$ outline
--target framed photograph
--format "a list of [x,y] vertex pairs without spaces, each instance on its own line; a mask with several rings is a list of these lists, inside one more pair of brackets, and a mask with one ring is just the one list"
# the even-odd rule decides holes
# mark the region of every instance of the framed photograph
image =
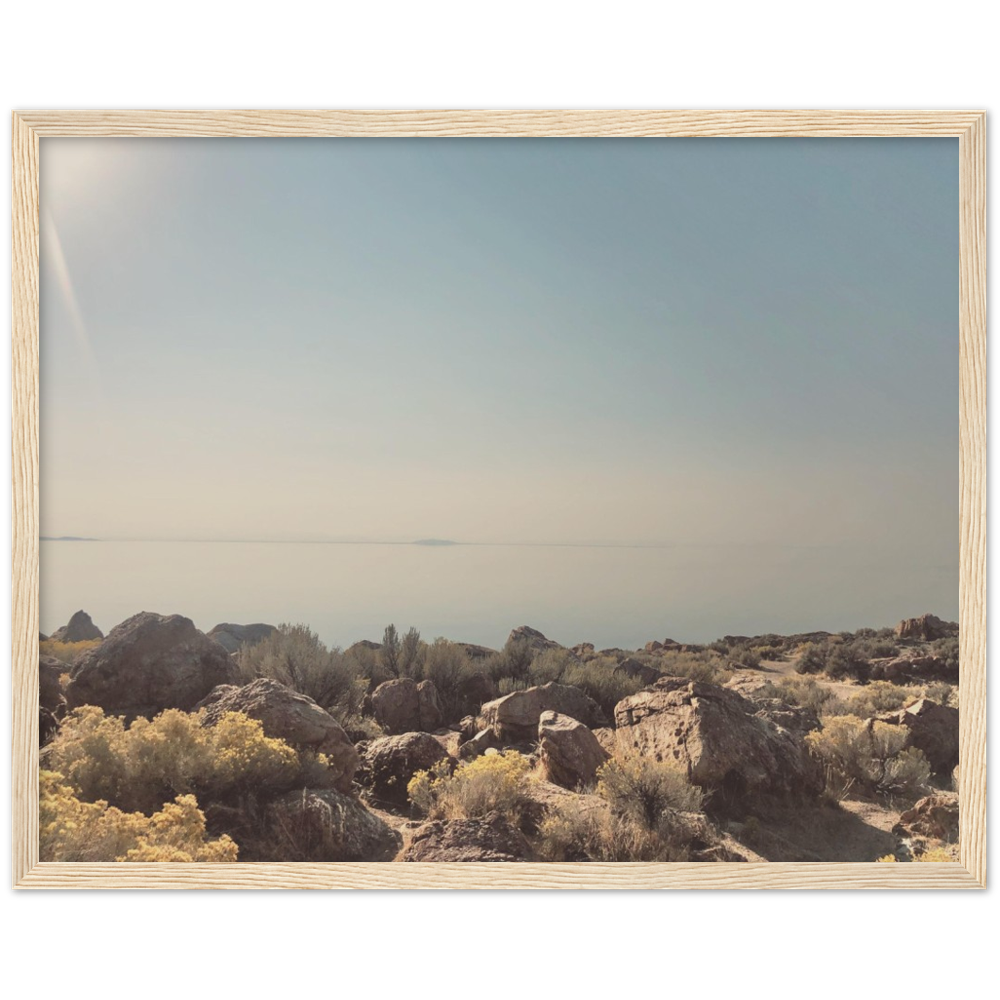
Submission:
[[977,888],[986,884],[986,485],[985,114],[979,111],[25,111],[13,113],[13,885],[28,888]]

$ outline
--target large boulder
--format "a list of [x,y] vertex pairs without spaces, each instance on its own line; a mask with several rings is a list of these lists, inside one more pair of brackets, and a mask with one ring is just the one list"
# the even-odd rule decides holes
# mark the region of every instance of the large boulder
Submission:
[[396,736],[380,738],[363,745],[361,751],[361,767],[358,774],[358,781],[373,792],[376,798],[399,807],[406,807],[409,803],[407,788],[409,782],[418,771],[429,770],[441,761],[447,761],[453,766],[455,761],[446,751],[439,740],[431,734],[414,732]]
[[591,730],[573,718],[553,711],[546,711],[541,714],[538,727],[539,753],[540,767],[545,778],[552,783],[571,789],[593,784],[596,779],[597,770],[606,762],[609,756]]
[[905,839],[924,839],[942,841],[949,843],[957,842],[959,835],[959,803],[957,794],[950,792],[936,792],[921,799],[910,809],[902,813],[898,822],[893,829],[893,833]]
[[383,682],[371,693],[371,705],[376,722],[390,735],[397,735],[409,732],[427,732],[439,728],[443,722],[443,713],[434,683],[428,680],[417,682],[408,676]]
[[553,649],[559,650],[565,648],[553,640],[548,639],[543,633],[529,626],[520,626],[513,629],[508,636],[507,644],[522,644],[528,647],[535,655]]
[[678,678],[664,678],[652,688],[623,699],[615,708],[616,736],[620,747],[662,760],[675,761],[688,773],[689,780],[707,792],[706,806],[717,813],[737,815],[767,797],[801,800],[818,796],[825,787],[821,764],[810,755],[801,734],[778,724],[756,704],[733,691],[715,685]]
[[958,634],[958,623],[948,623],[931,614],[925,614],[918,617],[900,621],[895,628],[895,634],[901,639],[911,639],[929,641]]
[[935,680],[940,680],[956,684],[958,680],[958,664],[950,665],[946,659],[930,655],[923,656],[905,655],[894,657],[876,658],[869,661],[869,677],[873,680],[886,680],[895,683],[917,683]]
[[314,862],[391,862],[401,847],[401,836],[379,817],[368,810],[355,799],[330,789],[304,789],[290,792],[272,802],[265,813],[265,829],[261,847],[269,855],[252,860]]
[[73,614],[68,624],[58,629],[52,633],[51,639],[57,641],[65,643],[74,643],[83,641],[102,640],[106,637],[93,622],[89,614],[82,610]]
[[397,860],[406,862],[517,862],[531,860],[531,851],[526,839],[506,818],[497,813],[491,813],[486,818],[428,822],[416,829],[409,844]]
[[923,752],[930,764],[933,772],[939,775],[949,775],[959,761],[959,709],[941,705],[927,698],[923,698],[899,711],[878,715],[878,721],[904,726],[909,730],[907,744]]
[[223,685],[213,691],[195,707],[205,711],[204,725],[213,727],[227,712],[239,712],[260,721],[266,736],[283,740],[295,749],[321,753],[327,757],[331,771],[330,785],[343,792],[349,792],[359,761],[358,753],[346,733],[337,721],[313,700],[269,678],[259,678],[244,686]]
[[234,679],[235,667],[226,651],[198,630],[190,619],[177,615],[165,616],[143,611],[115,627],[104,641],[78,658],[72,668],[66,695],[70,707],[97,705],[108,713],[132,719],[139,716],[151,718],[169,707],[189,711],[217,685],[229,683]]
[[217,625],[208,633],[208,637],[219,643],[229,653],[237,652],[244,645],[255,645],[268,638],[278,630],[275,626],[262,623],[244,625],[228,623],[222,623]]
[[645,686],[653,685],[663,675],[661,671],[632,657],[627,657],[616,666],[614,672],[621,673],[630,678],[639,680]]
[[539,720],[543,712],[552,711],[567,715],[589,727],[599,726],[603,721],[599,707],[579,688],[554,682],[514,692],[482,706],[481,713],[485,726],[491,729],[499,740],[510,743],[534,742],[537,738]]

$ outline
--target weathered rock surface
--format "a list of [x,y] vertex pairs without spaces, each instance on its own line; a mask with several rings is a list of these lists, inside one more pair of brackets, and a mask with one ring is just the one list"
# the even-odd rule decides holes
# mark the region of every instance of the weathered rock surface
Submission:
[[551,711],[545,711],[540,716],[538,730],[540,768],[545,778],[552,783],[571,789],[592,784],[596,779],[597,770],[605,763],[609,756],[591,730],[573,718]]
[[598,726],[603,722],[599,708],[583,691],[573,686],[551,682],[544,685],[517,691],[488,703],[482,707],[481,716],[485,724],[504,743],[532,742],[536,739],[539,720],[544,711],[553,711],[567,715],[589,727]]
[[909,839],[922,838],[950,843],[957,842],[959,834],[959,803],[957,794],[950,792],[937,792],[920,800],[910,809],[902,813],[893,831],[897,836]]
[[41,707],[57,714],[61,713],[66,707],[66,700],[63,694],[60,682],[61,675],[68,671],[66,664],[54,657],[42,655],[39,658],[39,703]]
[[959,711],[924,698],[896,712],[882,714],[878,716],[879,721],[905,726],[909,731],[907,745],[922,751],[930,763],[932,771],[939,775],[949,775],[959,761]]
[[900,621],[895,628],[895,634],[901,639],[915,639],[929,641],[958,634],[958,623],[948,623],[931,614],[925,614],[918,617]]
[[707,792],[706,806],[716,812],[738,814],[764,796],[804,799],[818,796],[825,787],[822,766],[809,753],[800,734],[779,725],[765,714],[758,714],[759,706],[733,691],[710,684],[665,677],[652,688],[623,699],[615,708],[618,746],[663,760],[676,760],[687,772],[690,780]]
[[399,834],[355,799],[331,789],[307,789],[288,793],[272,802],[266,813],[267,834],[272,844],[270,856],[254,860],[273,860],[276,856],[284,860],[326,862],[387,862],[393,860],[401,845],[401,838]]
[[500,749],[503,745],[502,741],[498,738],[492,729],[485,729],[478,732],[472,737],[461,744],[459,748],[459,757],[463,760],[470,760],[482,755],[489,749]]
[[792,706],[778,699],[761,699],[752,699],[757,709],[755,714],[772,722],[784,729],[803,735],[821,729],[821,723],[814,709],[802,706]]
[[408,806],[407,785],[416,772],[429,769],[441,761],[455,762],[434,736],[426,733],[409,733],[401,735],[381,738],[365,744],[361,752],[361,765],[358,775],[359,782],[371,790],[378,799],[400,807]]
[[571,652],[575,654],[581,660],[586,661],[593,658],[596,654],[594,644],[589,642],[584,642],[571,647]]
[[255,645],[268,638],[278,630],[275,626],[262,623],[244,625],[228,623],[223,623],[215,626],[207,635],[222,646],[230,653],[236,652],[244,645]]
[[52,633],[51,640],[67,643],[72,643],[84,641],[101,640],[105,638],[103,633],[93,622],[90,616],[85,611],[81,610],[73,614],[68,624],[58,629]]
[[189,711],[217,685],[229,683],[234,679],[235,667],[226,651],[198,630],[190,619],[177,615],[165,616],[143,611],[115,627],[102,643],[79,657],[73,666],[66,695],[70,708],[88,704],[99,706],[108,713],[133,718],[139,716],[151,718],[169,707]]
[[427,732],[440,728],[443,722],[443,715],[435,686],[431,681],[417,682],[411,678],[405,677],[382,682],[371,694],[371,706],[376,721],[390,735],[398,735],[409,732]]
[[904,656],[877,658],[869,661],[869,677],[873,680],[885,680],[897,683],[916,682],[932,680],[941,680],[953,683],[958,683],[958,666],[949,666],[946,660],[935,656]]
[[643,685],[648,686],[653,684],[663,675],[661,671],[634,658],[628,657],[620,662],[616,667],[614,672],[624,674],[630,678],[639,680]]
[[470,660],[474,661],[486,659],[491,656],[495,655],[496,651],[488,647],[476,644],[463,642],[457,642],[456,645],[463,649]]
[[529,626],[520,626],[513,629],[508,637],[507,644],[520,643],[529,647],[536,655],[551,649],[559,650],[565,648],[553,640],[549,639],[541,632]]
[[242,687],[225,685],[215,689],[196,708],[205,710],[204,725],[213,726],[228,712],[240,712],[261,722],[266,736],[283,740],[296,749],[325,754],[331,767],[330,785],[343,792],[348,792],[359,763],[358,753],[340,724],[312,699],[268,678],[260,678]]
[[504,817],[494,812],[483,819],[474,819],[427,822],[414,832],[411,842],[397,860],[406,862],[516,862],[532,860],[530,848],[524,836]]

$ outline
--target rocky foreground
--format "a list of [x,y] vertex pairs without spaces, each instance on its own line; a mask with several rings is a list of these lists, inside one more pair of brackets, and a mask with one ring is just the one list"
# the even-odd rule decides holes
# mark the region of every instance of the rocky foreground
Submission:
[[183,616],[142,612],[103,634],[82,610],[51,637],[40,636],[41,846],[42,860],[271,861],[873,861],[948,860],[957,856],[958,627],[927,615],[878,631],[725,637],[707,647],[655,639],[639,650],[564,647],[526,625],[513,630],[503,650],[386,631],[383,640],[330,651],[304,626],[222,624],[205,634]]

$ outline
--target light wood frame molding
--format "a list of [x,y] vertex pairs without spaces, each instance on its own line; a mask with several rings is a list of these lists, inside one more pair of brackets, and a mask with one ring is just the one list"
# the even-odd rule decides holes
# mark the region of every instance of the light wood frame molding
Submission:
[[[13,112],[12,438],[13,540],[12,666],[13,703],[12,848],[14,886],[33,888],[149,888],[612,889],[667,888],[875,889],[978,888],[986,883],[986,650],[986,140],[984,111],[638,110],[435,110],[51,111]],[[39,316],[39,139],[57,136],[181,137],[432,136],[741,136],[746,137],[933,136],[958,138],[960,181],[960,651],[961,673],[960,748],[960,863],[914,864],[843,863],[335,864],[260,863],[209,864],[43,863],[38,860],[38,769],[39,499],[38,416]]]

